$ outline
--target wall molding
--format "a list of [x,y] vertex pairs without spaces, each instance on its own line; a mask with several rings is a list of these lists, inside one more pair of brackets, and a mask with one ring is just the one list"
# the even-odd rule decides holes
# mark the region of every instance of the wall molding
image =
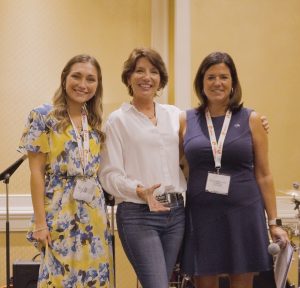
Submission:
[[[32,205],[31,200],[31,195],[27,194],[13,194],[9,196],[9,217],[10,231],[27,231],[29,226],[29,222],[33,213]],[[278,217],[282,218],[284,223],[295,224],[295,225],[299,223],[298,213],[295,209],[295,205],[292,200],[292,197],[288,196],[277,196],[276,198],[278,214]],[[0,232],[5,231],[6,215],[6,195],[1,193],[0,198]],[[111,207],[107,207],[110,214],[111,212]],[[116,206],[114,209],[114,214],[116,211]]]
[[[31,198],[31,194],[10,194],[9,197],[9,215],[10,231],[27,231],[29,226],[29,222],[32,216],[33,212]],[[296,225],[299,221],[298,215],[291,197],[287,196],[277,196],[276,198],[278,214],[278,217],[283,218],[284,222]],[[6,195],[2,194],[0,196],[0,232],[5,231],[6,224]],[[111,207],[107,207],[110,214],[111,212]],[[114,209],[114,215],[116,210],[116,206]],[[116,230],[116,225],[114,227]]]
[[[10,231],[18,232],[19,231],[27,231],[29,224],[31,218],[33,214],[33,211],[31,199],[31,194],[10,194],[9,197],[9,217]],[[2,194],[0,196],[0,233],[6,230],[6,201],[6,195]],[[111,212],[111,207],[108,208],[109,215]],[[114,227],[116,230],[116,222]],[[114,215],[116,211],[116,207],[114,213]]]
[[276,199],[277,206],[278,218],[282,218],[283,220],[283,225],[286,221],[286,223],[295,224],[299,224],[299,211],[295,210],[295,205],[291,196],[277,196]]
[[192,92],[191,85],[192,87],[191,76],[191,29],[190,4],[190,0],[175,0],[174,31],[174,85],[175,101],[175,105],[182,110],[191,109],[192,105],[192,96],[191,98]]
[[[8,199],[9,203],[8,202],[9,212],[9,217],[10,231],[26,231],[28,227],[30,219],[33,213],[31,198],[31,195],[25,194],[11,194]],[[0,232],[5,231],[7,217],[6,206],[6,195],[0,194]]]
[[[168,37],[169,33],[169,17],[168,4],[168,0],[152,0],[151,3],[151,47],[158,51],[162,57],[166,67],[168,67],[169,51]],[[168,104],[168,85],[163,90],[159,98],[159,102],[162,103]]]

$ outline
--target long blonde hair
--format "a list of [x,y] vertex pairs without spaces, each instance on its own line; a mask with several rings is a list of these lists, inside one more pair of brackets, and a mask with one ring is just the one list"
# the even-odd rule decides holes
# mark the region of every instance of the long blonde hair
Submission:
[[105,139],[105,134],[101,130],[103,119],[103,111],[102,100],[103,96],[102,75],[100,66],[97,60],[93,57],[89,55],[81,54],[70,59],[64,68],[61,74],[61,82],[59,87],[55,93],[52,100],[53,102],[53,110],[52,114],[58,120],[57,127],[58,130],[64,130],[71,123],[68,115],[67,108],[67,103],[66,99],[67,95],[65,89],[66,79],[70,72],[73,65],[77,63],[85,63],[89,62],[96,68],[97,74],[98,84],[96,92],[94,96],[90,100],[86,102],[86,106],[88,114],[88,122],[92,129],[98,132],[102,143]]

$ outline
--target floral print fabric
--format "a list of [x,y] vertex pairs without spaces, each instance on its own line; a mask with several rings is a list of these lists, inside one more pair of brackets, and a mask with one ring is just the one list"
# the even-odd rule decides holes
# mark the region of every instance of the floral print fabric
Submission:
[[[52,240],[51,247],[41,248],[41,263],[39,277],[39,287],[64,287],[68,288],[99,287],[114,287],[113,279],[112,250],[112,244],[104,195],[97,177],[97,172],[100,165],[100,139],[98,134],[89,127],[90,150],[88,163],[85,174],[95,180],[98,185],[92,202],[87,203],[73,199],[73,192],[76,182],[76,177],[84,175],[80,160],[78,146],[75,133],[71,124],[64,131],[59,133],[56,128],[56,119],[51,115],[52,105],[46,104],[31,111],[20,142],[19,151],[24,153],[28,151],[46,153],[47,157],[45,172],[45,189],[44,200],[47,222]],[[28,235],[28,239],[36,243],[32,236],[32,228]]]

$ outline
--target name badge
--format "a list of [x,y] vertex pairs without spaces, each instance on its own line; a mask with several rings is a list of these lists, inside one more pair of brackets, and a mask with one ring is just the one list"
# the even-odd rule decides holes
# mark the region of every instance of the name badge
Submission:
[[219,174],[211,172],[208,172],[208,175],[206,185],[206,192],[215,193],[224,195],[228,195],[229,189],[230,180],[230,176],[229,175]]
[[79,178],[78,180],[77,178],[76,185],[74,190],[73,197],[76,200],[86,201],[84,202],[89,203],[92,201],[95,194],[96,188],[97,190],[97,185],[94,179],[90,178]]

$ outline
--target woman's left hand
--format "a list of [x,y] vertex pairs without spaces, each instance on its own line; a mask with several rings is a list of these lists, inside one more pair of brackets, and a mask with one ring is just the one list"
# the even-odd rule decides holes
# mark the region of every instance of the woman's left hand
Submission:
[[269,226],[270,233],[272,238],[273,242],[278,244],[279,245],[281,249],[286,247],[287,243],[291,242],[290,241],[288,237],[288,235],[286,231],[282,228],[280,226],[272,225],[273,226]]

